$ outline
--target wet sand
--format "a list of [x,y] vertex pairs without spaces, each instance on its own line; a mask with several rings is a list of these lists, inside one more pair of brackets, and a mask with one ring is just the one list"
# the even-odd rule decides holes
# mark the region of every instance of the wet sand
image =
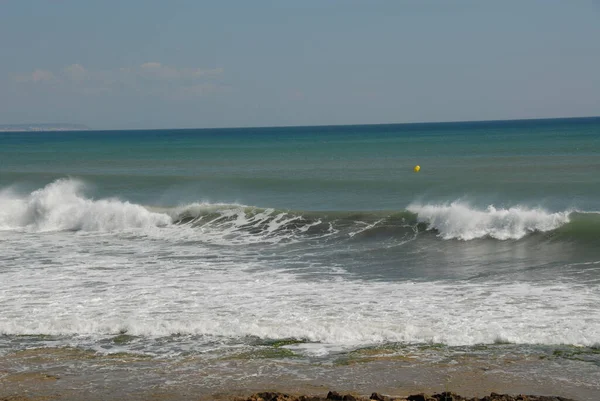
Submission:
[[433,394],[449,391],[467,397],[483,397],[492,393],[517,395],[526,394],[562,397],[579,401],[598,400],[598,383],[577,382],[564,366],[545,360],[541,370],[540,359],[516,358],[512,357],[501,360],[478,360],[467,357],[432,363],[415,362],[409,358],[397,358],[380,356],[363,361],[338,364],[323,364],[281,359],[228,359],[210,362],[193,357],[174,360],[167,358],[159,359],[129,354],[98,355],[93,352],[70,348],[44,348],[19,351],[0,357],[0,400],[175,400],[222,400],[247,399],[253,394],[267,391],[284,393],[296,396],[303,395],[325,397],[330,390],[359,397],[368,397],[375,392],[395,398],[401,398],[420,393]]

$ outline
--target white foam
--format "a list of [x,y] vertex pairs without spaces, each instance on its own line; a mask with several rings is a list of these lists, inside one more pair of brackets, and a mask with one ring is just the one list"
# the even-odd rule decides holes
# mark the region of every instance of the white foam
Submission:
[[446,239],[472,240],[478,238],[490,237],[501,240],[514,239],[519,239],[532,232],[544,232],[553,230],[569,222],[570,211],[552,213],[540,208],[530,208],[519,206],[508,208],[497,208],[492,205],[483,210],[472,207],[465,203],[459,202],[453,202],[449,204],[429,205],[412,204],[406,209],[417,214],[419,222],[428,223],[428,228],[437,230],[441,238]]
[[[276,210],[271,208],[263,209],[237,204],[224,204],[194,203],[173,209],[168,212],[175,222],[183,216],[192,219],[185,225],[193,227],[196,232],[191,237],[201,238],[202,242],[224,245],[256,244],[258,243],[273,244],[295,242],[299,241],[310,228],[322,224],[321,220],[300,222],[302,216],[295,214]],[[329,229],[311,238],[332,236],[337,232],[330,224]]]
[[0,229],[7,230],[24,229],[37,232],[71,230],[94,231],[110,231],[137,228],[164,226],[171,223],[171,218],[163,213],[154,213],[141,206],[114,199],[95,200],[86,198],[83,194],[84,185],[81,181],[73,179],[60,179],[48,185],[25,196],[20,196],[11,191],[7,190],[0,192]]
[[[159,337],[177,333],[241,339],[250,336],[265,338],[305,338],[311,341],[345,347],[391,342],[423,343],[432,342],[459,345],[493,343],[499,339],[520,344],[562,344],[592,345],[600,343],[600,286],[583,286],[575,283],[463,282],[386,282],[358,280],[346,275],[320,280],[274,269],[272,262],[255,257],[236,247],[215,250],[200,244],[190,246],[138,239],[117,240],[114,236],[80,235],[64,232],[46,236],[35,235],[36,243],[28,242],[27,255],[21,251],[25,242],[12,241],[0,282],[0,304],[4,305],[0,319],[0,334],[62,334],[97,337],[118,334],[122,329],[133,335]],[[96,246],[100,238],[106,242],[100,247]]]
[[[313,226],[321,224],[320,221],[308,221],[295,225],[301,216],[272,209],[260,209],[239,204],[205,203],[194,203],[174,208],[158,208],[146,207],[117,199],[92,199],[85,196],[84,192],[85,186],[82,181],[74,179],[60,179],[26,195],[17,194],[9,189],[0,190],[0,230],[16,230],[32,232],[72,231],[95,232],[122,232],[129,233],[135,229],[140,234],[147,235],[157,238],[169,237],[173,240],[185,239],[223,245],[234,245],[264,243],[273,244],[295,242]],[[191,219],[185,224],[177,224],[172,231],[156,230],[170,226],[175,222],[179,222],[183,218]],[[320,236],[334,235],[336,231],[331,227]]]
[[[100,338],[127,330],[128,334],[156,337],[178,333],[240,339],[250,336],[266,338],[302,338],[339,347],[386,342],[438,342],[454,345],[492,343],[499,339],[517,343],[594,345],[600,343],[600,286],[563,281],[545,282],[448,281],[426,282],[389,282],[360,280],[339,272],[340,266],[309,259],[293,259],[296,253],[275,253],[273,247],[236,246],[249,241],[283,237],[278,230],[296,216],[268,209],[247,214],[242,205],[217,206],[218,214],[210,224],[174,226],[168,213],[152,212],[143,207],[116,200],[92,200],[81,195],[81,183],[74,180],[61,180],[23,197],[5,190],[0,196],[0,225],[7,230],[0,232],[0,279],[0,334],[64,334]],[[462,205],[411,207],[446,238],[474,238],[481,235],[515,239],[529,231],[551,229],[568,221],[568,215],[521,208],[479,211]],[[139,227],[144,230],[165,224],[155,236],[121,236],[107,230]],[[316,263],[320,274],[307,277],[299,270],[311,263]],[[279,258],[284,258],[282,265],[298,263],[298,270],[277,270]],[[254,237],[242,229],[248,225],[262,228]],[[221,241],[233,246],[212,246]],[[190,208],[210,208],[215,206],[199,205]],[[310,253],[310,244],[301,252]]]

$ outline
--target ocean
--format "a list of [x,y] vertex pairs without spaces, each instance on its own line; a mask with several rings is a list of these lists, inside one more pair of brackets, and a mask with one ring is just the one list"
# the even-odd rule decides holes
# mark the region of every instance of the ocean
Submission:
[[529,390],[595,401],[600,385],[600,118],[308,127],[0,133],[0,377],[44,372],[61,377],[62,392],[93,395],[113,382],[133,390],[173,391],[184,388],[211,394],[228,389],[337,386],[353,391],[449,388],[478,394],[486,389]]

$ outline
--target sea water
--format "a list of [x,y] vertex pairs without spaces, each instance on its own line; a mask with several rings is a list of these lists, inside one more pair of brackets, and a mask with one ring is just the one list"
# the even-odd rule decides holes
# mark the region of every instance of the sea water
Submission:
[[[492,364],[497,372],[525,379],[537,374],[591,400],[600,380],[600,118],[391,125],[217,129],[0,133],[0,349],[6,372],[31,369],[22,356],[39,352],[52,367],[67,365],[98,372],[97,359],[116,355],[140,362],[139,373],[168,360],[163,376],[181,363],[192,369],[210,369],[194,381],[210,389],[231,388],[234,378],[264,376],[329,383],[336,377],[354,381],[359,373],[337,370],[361,360],[361,377],[374,377],[372,383],[393,388],[392,379],[384,382],[376,364],[409,363],[415,370],[429,363],[451,363],[470,355],[465,365]],[[506,356],[523,362],[506,369],[507,363],[493,364]],[[226,364],[233,360],[243,365],[243,374]]]

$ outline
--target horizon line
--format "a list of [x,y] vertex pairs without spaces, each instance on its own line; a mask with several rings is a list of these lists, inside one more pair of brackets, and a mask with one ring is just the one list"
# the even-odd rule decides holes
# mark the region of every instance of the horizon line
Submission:
[[[600,115],[595,116],[548,117],[516,118],[481,120],[457,120],[435,121],[397,122],[375,123],[342,124],[294,125],[276,125],[254,126],[207,127],[194,127],[172,128],[113,128],[103,129],[91,128],[85,124],[77,123],[29,123],[7,124],[0,124],[0,128],[3,126],[15,126],[19,125],[24,126],[63,125],[67,126],[72,125],[80,125],[88,127],[82,130],[72,129],[63,131],[92,131],[96,132],[115,131],[150,131],[173,130],[221,130],[244,129],[262,129],[295,128],[340,127],[381,126],[404,125],[425,125],[448,124],[473,123],[512,122],[538,121],[588,119],[600,119]],[[13,131],[16,132],[36,132],[34,131]],[[12,132],[10,131],[4,131],[0,130],[0,132]],[[41,130],[37,132],[45,132]],[[56,130],[48,130],[51,132]]]
[[373,123],[341,124],[323,124],[291,125],[276,125],[254,126],[241,126],[219,127],[196,127],[174,128],[130,128],[98,129],[90,128],[89,131],[147,131],[170,130],[219,130],[242,129],[261,129],[266,128],[270,129],[283,128],[300,128],[323,127],[340,127],[363,126],[409,125],[445,124],[456,123],[456,124],[465,123],[505,122],[553,120],[586,119],[595,119],[600,118],[600,114],[593,116],[550,117],[515,118],[482,120],[457,120],[435,121],[399,122]]

